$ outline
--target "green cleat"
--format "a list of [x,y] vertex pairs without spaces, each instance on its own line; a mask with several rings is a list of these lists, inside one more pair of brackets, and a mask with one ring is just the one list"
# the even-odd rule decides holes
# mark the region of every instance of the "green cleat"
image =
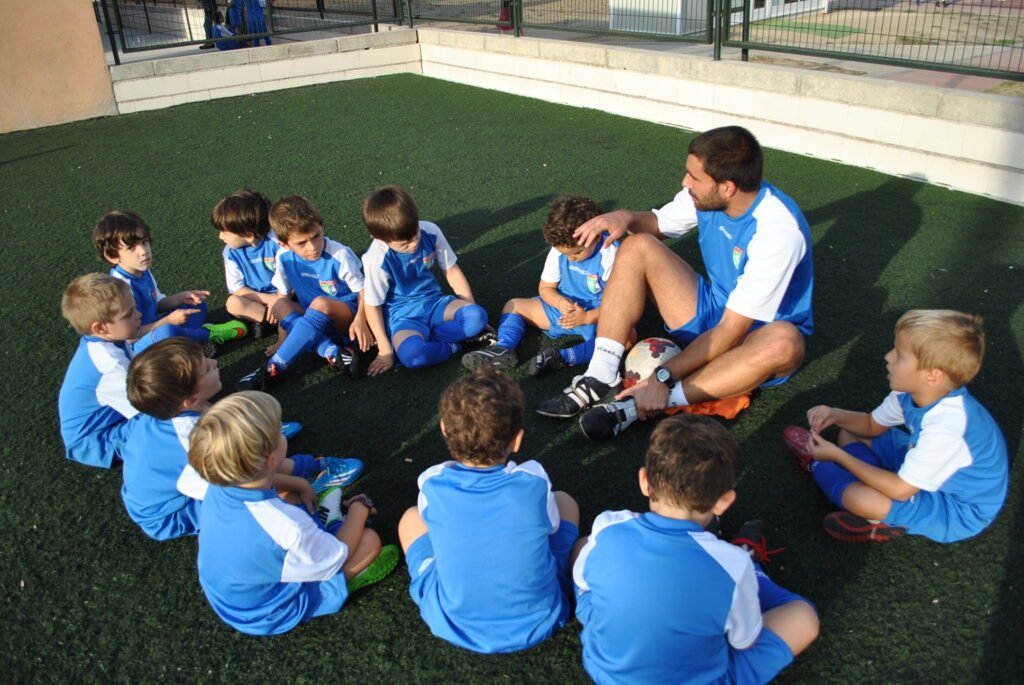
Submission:
[[387,545],[382,548],[378,557],[365,569],[347,583],[348,593],[352,594],[361,589],[377,583],[384,579],[396,568],[401,556],[398,548],[394,545]]
[[220,345],[226,342],[244,337],[247,332],[247,327],[244,322],[237,320],[232,320],[227,322],[219,324],[213,324],[209,323],[202,325],[210,334],[210,340],[213,344]]

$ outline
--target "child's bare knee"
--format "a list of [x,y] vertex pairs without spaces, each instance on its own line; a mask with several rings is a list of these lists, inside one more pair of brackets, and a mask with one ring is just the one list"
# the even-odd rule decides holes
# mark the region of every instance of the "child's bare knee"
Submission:
[[322,296],[318,296],[310,303],[309,308],[324,314],[328,314],[330,310],[330,299]]

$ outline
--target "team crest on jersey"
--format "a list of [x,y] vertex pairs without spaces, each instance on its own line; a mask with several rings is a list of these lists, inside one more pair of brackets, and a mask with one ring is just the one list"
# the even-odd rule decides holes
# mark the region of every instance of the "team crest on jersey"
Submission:
[[429,269],[433,267],[435,260],[435,252],[432,252],[423,257],[422,261],[424,266]]
[[735,246],[732,251],[732,261],[736,269],[739,269],[741,260],[743,255],[743,251],[739,246]]
[[338,292],[337,286],[335,280],[320,280],[319,284],[322,291],[331,296],[336,296]]
[[263,265],[269,272],[274,273],[276,270],[276,256],[271,256],[269,257],[263,257]]
[[600,292],[602,288],[598,274],[593,274],[587,273],[587,286],[589,293],[596,294]]

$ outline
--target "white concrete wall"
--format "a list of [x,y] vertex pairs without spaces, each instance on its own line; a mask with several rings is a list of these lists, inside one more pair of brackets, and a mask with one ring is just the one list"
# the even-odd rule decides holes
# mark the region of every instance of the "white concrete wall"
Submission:
[[419,28],[130,64],[110,68],[120,113],[165,107],[186,102],[393,73],[413,73],[549,101],[594,109],[697,131],[731,123],[749,127],[766,146],[912,178],[1024,205],[1024,100],[818,72],[633,49],[541,39]]

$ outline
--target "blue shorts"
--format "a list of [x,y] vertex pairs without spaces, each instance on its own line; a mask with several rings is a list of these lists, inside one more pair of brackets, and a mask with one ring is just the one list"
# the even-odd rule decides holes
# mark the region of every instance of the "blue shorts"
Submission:
[[[438,577],[434,571],[435,556],[428,532],[412,543],[406,552],[406,562],[411,578],[410,595],[418,607],[430,596],[436,597],[435,589]],[[578,525],[562,520],[556,532],[549,537],[549,544],[557,566],[560,584],[564,592],[568,592],[571,582],[569,561],[572,548],[579,536]]]
[[[696,312],[693,318],[681,327],[674,329],[665,328],[669,335],[680,344],[680,347],[685,347],[700,335],[717,325],[724,314],[725,305],[714,300],[712,285],[702,276],[697,274],[697,295]],[[760,385],[761,389],[782,385],[792,378],[793,374],[766,381]],[[747,334],[763,326],[765,322],[755,321],[751,326]]]
[[418,333],[426,340],[430,339],[430,334],[432,329],[444,323],[444,314],[449,303],[457,299],[454,295],[442,295],[432,300],[425,300],[416,307],[407,306],[394,310],[388,309],[388,328],[389,338],[401,331],[412,331]]
[[337,613],[342,607],[348,596],[347,580],[343,571],[339,570],[333,578],[323,581],[303,584],[308,590],[306,597],[308,602],[302,621],[307,621],[317,617]]
[[767,683],[793,661],[794,657],[787,644],[778,635],[764,627],[753,645],[743,650],[730,648],[728,671],[730,681],[739,685]]
[[75,443],[67,448],[66,455],[69,460],[91,466],[110,468],[114,460],[122,460],[121,450],[134,424],[128,419],[116,423],[82,437]]
[[577,335],[582,337],[586,341],[593,339],[596,335],[597,325],[593,324],[578,326],[571,329],[565,329],[558,325],[558,320],[562,317],[562,312],[556,308],[545,302],[539,297],[532,298],[541,303],[549,323],[549,327],[545,333],[549,338],[557,338]]
[[[969,506],[939,491],[935,492],[920,490],[907,501],[892,500],[891,510],[883,521],[886,525],[906,528],[909,533],[925,536],[939,542],[954,542],[980,533],[991,521],[981,520]],[[842,449],[864,462],[897,473],[904,462],[909,448],[910,435],[901,429],[892,428],[874,439],[870,448],[860,442],[847,445]],[[850,484],[860,481],[850,474]]]

